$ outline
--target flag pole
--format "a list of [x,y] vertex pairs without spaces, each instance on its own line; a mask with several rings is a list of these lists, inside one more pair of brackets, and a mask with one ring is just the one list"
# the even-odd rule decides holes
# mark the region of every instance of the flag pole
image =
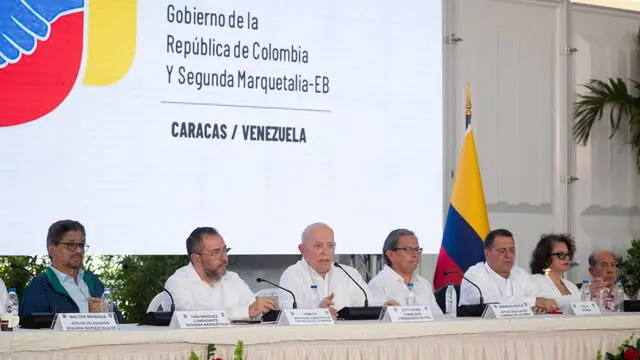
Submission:
[[469,126],[471,122],[472,112],[471,107],[472,109],[471,102],[471,95],[470,84],[468,81],[466,84],[466,104],[465,108],[466,108],[465,114],[466,124],[465,128],[466,130]]

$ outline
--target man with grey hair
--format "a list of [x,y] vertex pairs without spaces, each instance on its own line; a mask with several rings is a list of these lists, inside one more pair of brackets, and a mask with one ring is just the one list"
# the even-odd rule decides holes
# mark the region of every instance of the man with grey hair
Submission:
[[[365,301],[364,293],[342,270],[334,266],[335,246],[333,229],[324,223],[314,223],[307,226],[302,233],[301,243],[297,246],[303,258],[295,264],[287,268],[283,273],[280,280],[280,286],[290,290],[295,294],[300,308],[328,308],[335,317],[338,310],[344,307],[363,306]],[[370,306],[381,306],[384,300],[375,298],[365,281],[357,270],[344,264],[340,266],[366,291]],[[280,307],[284,309],[292,307],[293,301],[289,295],[283,295],[280,299]]]
[[406,302],[411,290],[408,288],[412,286],[417,305],[428,305],[434,315],[443,315],[442,311],[437,304],[433,291],[432,286],[427,280],[416,273],[422,251],[417,238],[412,231],[405,229],[397,229],[390,232],[384,243],[382,253],[385,266],[368,284],[376,296],[395,301],[401,305],[414,305]]
[[[611,292],[614,286],[618,276],[617,265],[617,261],[615,256],[611,251],[605,250],[594,250],[588,258],[589,266],[588,271],[592,278],[590,286],[592,297],[594,300],[602,302],[607,310],[612,310],[614,306],[614,302]],[[625,300],[629,300],[629,296],[625,294]]]

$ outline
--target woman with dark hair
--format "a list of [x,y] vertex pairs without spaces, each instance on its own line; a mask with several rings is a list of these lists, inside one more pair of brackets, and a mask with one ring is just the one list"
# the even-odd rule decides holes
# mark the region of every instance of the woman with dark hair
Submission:
[[580,301],[580,293],[578,288],[570,281],[566,280],[563,276],[569,269],[575,253],[575,243],[571,235],[565,234],[545,234],[541,238],[533,252],[530,267],[531,267],[532,279],[537,285],[540,291],[546,297],[554,298],[562,311],[566,310],[570,301]]

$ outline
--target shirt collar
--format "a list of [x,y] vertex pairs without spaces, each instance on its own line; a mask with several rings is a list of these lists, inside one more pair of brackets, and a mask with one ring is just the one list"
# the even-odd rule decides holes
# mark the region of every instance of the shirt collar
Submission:
[[[384,265],[383,269],[381,272],[382,275],[390,280],[398,282],[404,284],[404,278],[388,265]],[[415,274],[412,274],[412,278],[410,282],[415,283]]]
[[485,262],[485,266],[486,270],[489,274],[489,275],[494,276],[505,281],[511,279],[511,276],[513,272],[513,268],[510,272],[508,277],[506,278],[503,277],[492,269],[488,264],[489,263]]
[[[76,281],[70,276],[60,271],[51,265],[50,267],[54,272],[61,284],[70,280],[74,282]],[[83,269],[79,269],[77,277],[79,281],[83,281],[84,271]]]

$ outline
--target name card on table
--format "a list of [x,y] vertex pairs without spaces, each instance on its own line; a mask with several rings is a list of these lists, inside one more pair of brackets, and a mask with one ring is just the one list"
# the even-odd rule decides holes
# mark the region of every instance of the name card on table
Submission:
[[116,317],[114,313],[57,313],[55,317],[52,327],[53,330],[58,331],[118,331],[118,325],[116,321]]
[[414,306],[388,306],[386,307],[382,316],[381,322],[388,323],[419,322],[433,321],[433,315],[428,305],[416,305]]
[[288,325],[292,326],[313,325],[334,325],[335,322],[329,310],[325,308],[318,308],[316,309],[291,309],[281,310],[277,325]]
[[526,318],[533,317],[534,315],[531,308],[528,304],[524,303],[518,303],[516,304],[488,304],[485,309],[482,318],[491,319],[503,319],[522,318]]
[[176,329],[200,329],[207,328],[230,327],[231,325],[225,310],[209,310],[207,311],[174,311],[173,315],[170,322],[169,328]]
[[570,302],[569,307],[567,312],[571,314],[578,315],[600,315],[601,311],[598,305],[593,301],[576,301],[574,302]]

